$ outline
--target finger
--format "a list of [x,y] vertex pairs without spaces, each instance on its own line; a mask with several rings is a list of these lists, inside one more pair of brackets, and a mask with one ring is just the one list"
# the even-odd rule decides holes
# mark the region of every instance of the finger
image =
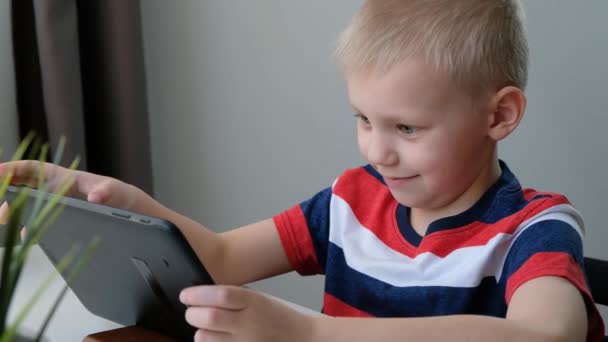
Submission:
[[0,207],[0,224],[6,224],[8,223],[8,219],[9,207],[7,202],[5,200]]
[[[0,224],[7,224],[8,222],[9,206],[8,204],[5,200],[0,207]],[[22,242],[26,237],[26,227],[24,226],[21,231],[20,234]]]
[[[12,171],[12,176],[11,183],[21,185],[36,186],[39,173],[40,162],[35,160],[22,160],[2,164],[0,168],[0,177],[3,177]],[[54,172],[54,169],[51,165],[53,164],[44,163],[45,179],[49,177],[49,172]]]
[[219,342],[230,341],[231,334],[219,332],[210,331],[202,329],[198,329],[200,330],[197,330],[194,336],[194,341],[197,342]]
[[[12,170],[11,184],[18,185],[23,185],[35,188],[38,186],[42,164],[42,178],[45,184],[45,190],[53,192],[57,190],[60,185],[67,180],[71,173],[72,172],[61,166],[46,162],[42,163],[36,160],[19,160],[21,161],[16,161],[0,164],[0,178],[8,175]],[[73,188],[68,189],[67,195],[71,195]]]
[[97,186],[99,187],[93,189],[92,191],[88,192],[87,199],[88,202],[103,204],[109,202],[109,198],[110,196],[109,191],[105,188],[101,186]]
[[115,197],[119,194],[125,191],[119,188],[119,184],[124,184],[112,178],[107,178],[101,181],[98,177],[97,183],[91,186],[86,199],[90,202],[120,207],[125,209],[129,208],[130,203],[118,203],[121,201]]
[[208,307],[201,307],[195,306],[187,309],[185,314],[185,318],[188,323],[196,328],[208,330],[216,332],[230,333],[234,333],[234,329],[237,325],[239,311],[235,311]]
[[52,172],[53,178],[49,178],[49,187],[56,188],[60,185],[68,181],[73,181],[72,187],[68,190],[67,195],[73,196],[97,203],[102,203],[105,199],[101,196],[94,197],[92,201],[89,199],[90,195],[96,191],[96,187],[107,177],[102,176],[83,171],[73,170],[59,166],[53,165]]
[[87,195],[95,191],[96,188],[104,181],[105,177],[98,175],[86,172],[78,172],[77,180],[78,190],[81,194]]
[[186,305],[190,305],[210,307],[214,307],[232,310],[241,310],[247,307],[248,301],[251,294],[249,291],[243,288],[235,286],[197,286],[184,289],[180,294],[180,301]]

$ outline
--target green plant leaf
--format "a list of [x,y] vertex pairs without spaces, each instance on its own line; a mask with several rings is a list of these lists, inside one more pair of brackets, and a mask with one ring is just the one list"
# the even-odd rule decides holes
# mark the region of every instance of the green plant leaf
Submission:
[[[37,190],[44,190],[45,188],[44,183],[45,179],[44,168],[45,164],[46,156],[48,152],[48,144],[44,144],[42,147],[40,156],[39,161],[38,175],[38,179]],[[34,207],[31,212],[30,216],[26,222],[26,226],[30,226],[33,222],[36,216],[40,210],[41,204],[42,206],[43,193],[39,192],[35,202]]]
[[[8,283],[10,288],[10,292],[14,292],[16,285],[27,256],[32,246],[38,242],[42,235],[56,219],[62,210],[63,205],[60,205],[60,209],[53,213],[49,219],[44,221],[48,213],[52,211],[59,202],[60,199],[73,183],[68,178],[65,183],[61,185],[59,191],[54,194],[52,198],[45,207],[45,212],[41,214],[40,209],[42,202],[43,193],[39,192],[27,225],[29,232],[18,253],[13,264],[13,271],[9,273],[9,279]],[[44,168],[46,156],[49,146],[45,144],[42,148],[39,163],[40,163],[38,175],[38,188],[44,191]],[[44,222],[43,227],[39,229],[39,225]],[[77,163],[71,164],[75,168]]]
[[42,143],[41,138],[37,136],[34,136],[33,142],[29,149],[29,151],[25,159],[30,160],[36,159],[39,153],[40,147],[41,149]]
[[[63,205],[59,201],[74,183],[74,178],[68,178],[60,186],[59,190],[55,192],[51,198],[41,211],[40,208],[42,201],[42,192],[37,196],[35,206],[30,217],[33,222],[27,228],[29,231],[24,242],[23,241],[22,247],[14,258],[14,262],[12,265],[12,270],[8,274],[7,288],[8,293],[14,293],[16,286],[27,256],[32,248],[39,240],[57,218],[63,209]],[[43,146],[43,150],[41,154],[40,165],[38,176],[38,184],[39,188],[44,188],[44,176],[43,161],[47,150]],[[79,163],[77,158],[70,167],[70,169],[75,169]],[[55,209],[58,204],[58,207],[47,220],[45,220],[48,214]]]
[[84,265],[88,263],[94,252],[97,248],[101,240],[98,236],[95,236],[84,251],[77,257],[76,266],[75,264],[70,273],[66,279],[66,283],[65,285],[53,304],[43,324],[40,329],[35,341],[40,341],[46,330],[50,321],[54,315],[59,305],[67,293],[68,289],[72,285],[72,281],[79,275]]
[[[10,280],[12,277],[12,267],[11,263],[18,233],[17,232],[21,220],[22,208],[23,204],[27,197],[27,193],[23,192],[18,195],[13,206],[10,207],[9,211],[8,224],[5,228],[5,245],[3,257],[0,284],[0,331],[4,331],[6,324],[6,317],[9,305],[13,295],[10,284]],[[12,158],[11,161],[15,161],[21,159],[35,135],[31,131],[19,145]],[[4,198],[4,196],[12,178],[14,170],[9,169],[0,186],[0,198]]]
[[74,245],[68,252],[59,262],[56,267],[57,271],[58,272],[52,271],[34,293],[34,294],[26,304],[20,311],[15,320],[4,332],[0,338],[0,342],[9,342],[16,334],[17,329],[31,310],[51,284],[53,280],[71,264],[77,255],[80,248],[79,245]]
[[[74,265],[66,280],[66,284],[56,299],[39,332],[38,339],[42,336],[57,308],[67,292],[69,286],[90,258],[99,243],[99,238],[95,238],[82,253],[78,254],[79,246],[75,244],[56,266],[57,271],[49,275],[24,307],[20,311],[15,321],[7,328],[6,319],[17,284],[29,253],[33,245],[37,243],[61,213],[64,207],[61,199],[74,184],[75,180],[72,176],[64,180],[45,201],[43,191],[46,191],[45,182],[45,168],[49,147],[48,143],[41,145],[37,138],[28,154],[28,159],[39,152],[39,164],[36,187],[41,191],[36,198],[26,223],[28,234],[19,249],[18,242],[18,236],[24,222],[23,218],[26,202],[32,189],[22,186],[10,205],[8,216],[9,223],[6,227],[5,247],[0,280],[0,342],[10,341],[14,337],[19,326],[58,273],[62,274],[67,267]],[[35,136],[31,132],[20,144],[11,161],[20,160],[27,151]],[[14,168],[9,168],[0,184],[0,199],[4,197],[14,175]],[[61,136],[53,162],[56,164],[60,163],[65,146],[65,137]],[[77,157],[68,168],[74,171],[77,167],[81,158]],[[79,260],[76,264],[72,263],[77,256]]]
[[[59,186],[59,188],[51,197],[46,203],[44,207],[35,215],[35,219],[31,225],[31,227],[28,226],[27,229],[31,229],[32,234],[28,234],[24,243],[26,245],[31,244],[30,237],[34,235],[40,225],[57,204],[59,204],[61,199],[73,185],[75,183],[75,179],[72,177],[65,179],[64,183]],[[72,163],[69,168],[71,170],[75,170],[79,162],[78,156]]]
[[45,221],[44,225],[34,233],[32,233],[33,237],[31,239],[28,243],[24,243],[15,259],[14,266],[14,272],[11,272],[11,278],[9,282],[9,285],[12,291],[14,292],[19,278],[23,269],[27,256],[34,245],[36,245],[39,240],[46,231],[62,212],[64,207],[62,204],[61,206],[57,207],[50,217],[47,221]]
[[62,162],[61,161],[64,151],[66,143],[66,136],[62,135],[59,140],[58,144],[52,163],[58,165]]
[[44,222],[43,226],[34,233],[31,233],[28,237],[27,243],[24,243],[22,248],[19,254],[16,259],[16,263],[24,263],[30,249],[35,245],[36,245],[42,236],[48,229],[52,223],[56,220],[63,210],[64,206],[60,204],[51,215],[48,220]]
[[18,194],[17,198],[13,201],[13,205],[9,209],[8,224],[6,228],[5,246],[2,265],[0,284],[0,331],[3,331],[5,327],[7,313],[13,294],[12,288],[10,285],[14,275],[13,263],[15,254],[14,251],[18,236],[18,230],[20,226],[23,209],[23,205],[28,195],[29,189],[25,189]]
[[[34,135],[31,131],[23,140],[19,145],[16,151],[10,161],[15,161],[20,160],[34,137]],[[0,198],[4,198],[4,196],[12,178],[14,171],[11,167],[9,169],[2,182],[0,186]]]

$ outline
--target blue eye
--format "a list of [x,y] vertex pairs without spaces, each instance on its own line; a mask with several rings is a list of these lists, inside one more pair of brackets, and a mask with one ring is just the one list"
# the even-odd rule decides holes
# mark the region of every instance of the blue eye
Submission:
[[399,131],[407,135],[411,135],[415,133],[416,133],[417,129],[416,127],[405,125],[398,125],[397,127]]

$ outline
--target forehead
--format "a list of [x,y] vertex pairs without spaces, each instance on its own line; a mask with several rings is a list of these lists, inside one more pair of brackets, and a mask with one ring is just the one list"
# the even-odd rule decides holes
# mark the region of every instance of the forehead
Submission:
[[358,110],[368,113],[400,113],[414,111],[419,112],[422,108],[426,111],[443,110],[449,106],[467,106],[471,103],[466,92],[455,84],[448,76],[439,72],[417,59],[411,59],[394,66],[386,72],[369,71],[347,74],[347,82],[350,101]]

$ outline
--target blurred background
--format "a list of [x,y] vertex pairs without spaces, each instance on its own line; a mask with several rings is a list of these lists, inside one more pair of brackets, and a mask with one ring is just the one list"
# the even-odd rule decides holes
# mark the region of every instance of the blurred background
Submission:
[[[355,122],[348,104],[344,82],[331,59],[332,47],[338,35],[362,1],[180,0],[35,1],[29,10],[37,15],[27,20],[28,7],[17,13],[28,28],[11,26],[10,0],[0,0],[0,130],[0,145],[12,152],[26,125],[41,122],[40,114],[48,121],[45,135],[53,142],[63,131],[73,152],[86,155],[86,165],[91,171],[111,175],[142,186],[165,204],[219,232],[271,216],[307,198],[332,183],[342,170],[364,163],[356,148]],[[608,53],[607,1],[536,0],[524,3],[531,55],[527,113],[519,129],[501,145],[500,154],[525,186],[565,193],[586,219],[586,255],[608,259],[604,195],[608,189],[605,175],[608,165],[607,137]],[[253,287],[316,310],[321,310],[323,281],[321,276],[303,278],[294,273],[253,284]],[[38,59],[32,58],[32,51],[37,49]]]

